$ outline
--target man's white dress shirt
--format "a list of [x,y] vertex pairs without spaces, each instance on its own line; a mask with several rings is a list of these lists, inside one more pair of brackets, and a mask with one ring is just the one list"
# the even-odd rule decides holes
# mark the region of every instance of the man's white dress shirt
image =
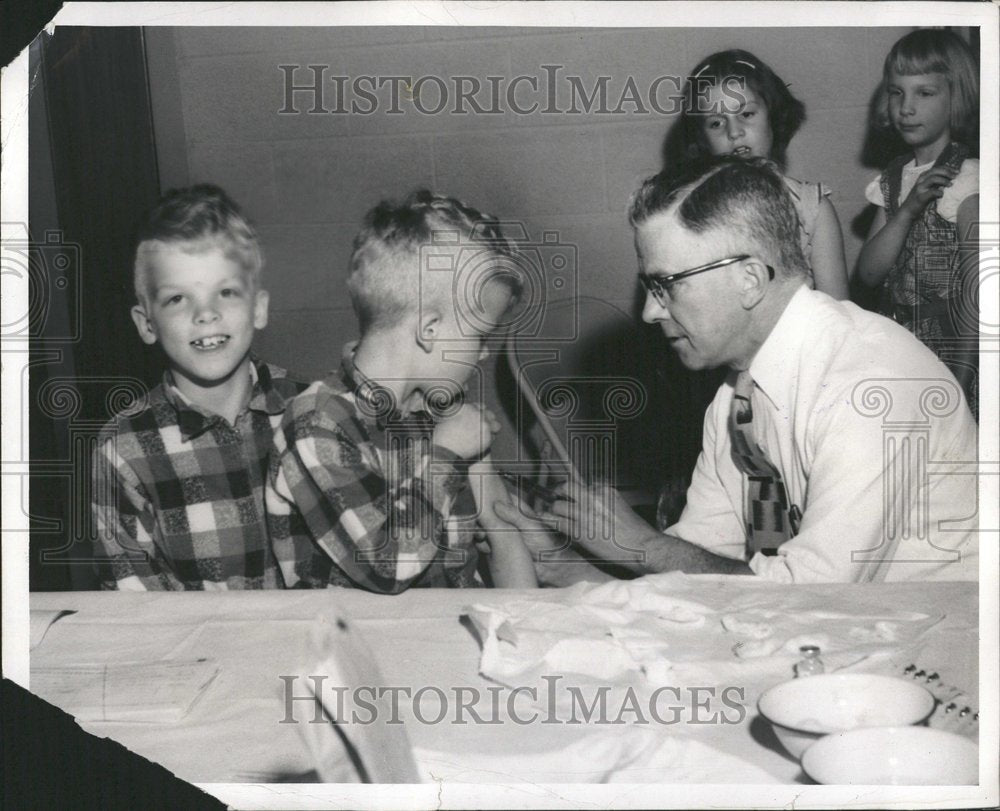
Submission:
[[[800,531],[773,556],[755,554],[748,564],[757,575],[780,582],[858,582],[888,580],[978,579],[977,491],[977,426],[954,378],[933,353],[904,328],[887,319],[803,286],[795,293],[748,369],[756,384],[752,396],[754,435],[783,477],[790,503],[802,512]],[[665,532],[730,558],[747,559],[744,520],[744,478],[732,459],[728,423],[735,372],[720,388],[705,415],[703,444],[681,519]]]

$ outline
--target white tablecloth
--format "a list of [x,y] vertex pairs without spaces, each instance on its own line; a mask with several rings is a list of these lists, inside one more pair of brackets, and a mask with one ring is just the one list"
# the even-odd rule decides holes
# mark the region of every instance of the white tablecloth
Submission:
[[[486,601],[496,606],[526,598],[563,600],[565,590],[511,591],[412,590],[397,597],[334,589],[322,591],[199,593],[35,593],[31,598],[32,610],[75,610],[52,625],[32,656],[31,669],[178,659],[208,659],[218,662],[221,671],[185,719],[171,724],[92,722],[81,724],[89,732],[114,739],[193,783],[298,781],[315,767],[297,723],[289,723],[283,676],[291,677],[295,695],[305,695],[305,681],[317,664],[308,637],[318,615],[332,611],[344,616],[371,648],[384,686],[417,689],[437,686],[452,696],[458,687],[477,690],[479,717],[491,718],[491,683],[479,674],[480,644],[469,622],[459,619],[464,605]],[[872,662],[872,671],[900,667],[909,656],[938,671],[942,678],[974,690],[977,679],[977,585],[968,583],[784,586],[739,577],[688,577],[678,579],[678,596],[718,605],[737,598],[792,611],[807,605],[813,609],[870,616],[890,608],[944,617],[921,637],[918,645],[887,661]],[[400,715],[413,746],[422,752],[453,753],[489,773],[490,764],[515,756],[550,756],[584,741],[608,740],[632,725],[515,723],[500,706],[500,724],[416,723],[410,702],[400,701]],[[756,710],[756,698],[777,679],[772,673],[741,683],[748,712],[739,724],[651,725],[646,727],[664,739],[694,740],[708,763],[687,762],[685,773],[691,782],[744,782],[746,774],[726,776],[710,758],[714,750],[786,784],[805,780],[797,763],[784,754]],[[292,718],[300,723],[312,716],[304,701],[291,705]],[[345,757],[342,771],[344,781],[357,777]]]

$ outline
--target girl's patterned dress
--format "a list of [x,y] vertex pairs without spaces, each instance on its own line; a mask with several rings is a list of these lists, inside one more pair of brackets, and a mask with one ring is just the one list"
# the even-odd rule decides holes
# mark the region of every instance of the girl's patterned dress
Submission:
[[[957,225],[948,221],[937,212],[937,201],[932,201],[910,228],[904,246],[884,282],[878,311],[903,325],[930,348],[957,376],[961,365],[956,357],[970,340],[977,344],[978,313],[974,311],[974,291],[962,289],[962,275],[959,271],[959,238]],[[891,162],[881,176],[880,183],[887,219],[899,211],[902,169],[911,160],[907,155]],[[933,165],[959,168],[969,153],[968,147],[951,142]],[[978,369],[974,369],[964,394],[978,420]]]

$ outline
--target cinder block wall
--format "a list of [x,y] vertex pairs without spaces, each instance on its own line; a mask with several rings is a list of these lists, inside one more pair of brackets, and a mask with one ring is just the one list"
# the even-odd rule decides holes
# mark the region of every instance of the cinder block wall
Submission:
[[[614,108],[630,76],[643,93],[657,76],[683,76],[702,57],[721,48],[743,47],[769,63],[807,105],[809,119],[790,146],[788,172],[798,178],[824,181],[833,188],[851,265],[855,261],[862,237],[851,225],[864,208],[863,188],[876,169],[862,165],[868,104],[878,81],[884,56],[904,28],[706,29],[484,29],[430,28],[210,28],[146,29],[161,177],[164,188],[196,182],[215,182],[226,188],[259,224],[268,258],[266,276],[271,295],[271,322],[257,344],[265,357],[312,377],[337,366],[341,345],[356,335],[344,281],[351,240],[366,209],[385,196],[400,196],[420,185],[454,195],[501,218],[522,220],[533,240],[550,230],[579,249],[579,293],[603,300],[627,322],[636,312],[635,257],[624,213],[626,200],[638,181],[660,168],[662,142],[675,117],[637,111],[627,102],[622,114],[513,114],[503,102],[503,114],[420,114],[403,99],[403,114],[388,114],[388,88],[379,93],[382,107],[372,115],[309,114],[311,95],[294,96],[300,114],[282,116],[284,76],[278,65],[327,65],[327,76],[439,76],[476,76],[487,87],[486,76],[535,76],[544,88],[546,65],[561,65],[557,108],[571,106],[565,76],[580,76],[588,89],[602,75],[608,76],[609,108]],[[655,351],[656,334],[637,327],[617,341],[643,341],[646,353]],[[662,457],[663,443],[637,442],[652,460]],[[697,449],[698,425],[688,426],[695,439],[680,455],[689,458]],[[337,106],[333,83],[326,83],[325,107]],[[307,84],[312,74],[304,68],[295,74],[297,84]],[[542,96],[528,92],[515,97],[523,105]],[[583,330],[607,330],[607,324],[584,323]],[[437,93],[430,87],[426,103],[433,107]]]

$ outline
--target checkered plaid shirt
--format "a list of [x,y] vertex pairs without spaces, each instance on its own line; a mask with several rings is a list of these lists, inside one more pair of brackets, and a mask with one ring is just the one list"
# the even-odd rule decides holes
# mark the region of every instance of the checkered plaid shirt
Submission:
[[144,400],[117,414],[101,432],[93,461],[93,512],[98,538],[98,570],[103,588],[128,590],[239,589],[278,588],[282,586],[266,533],[263,498],[268,452],[287,402],[305,386],[288,378],[284,369],[254,359],[252,365],[253,388],[250,399],[233,426],[220,416],[193,405],[173,384],[169,371]]
[[354,382],[360,376],[346,355],[343,370],[315,383],[289,404],[271,454],[265,500],[272,544],[287,587],[323,587],[329,585],[357,587],[380,593],[398,593],[410,587],[478,587],[474,518],[460,516],[475,515],[465,464],[449,451],[431,444],[433,424],[427,413],[378,415],[383,401],[371,381]]

